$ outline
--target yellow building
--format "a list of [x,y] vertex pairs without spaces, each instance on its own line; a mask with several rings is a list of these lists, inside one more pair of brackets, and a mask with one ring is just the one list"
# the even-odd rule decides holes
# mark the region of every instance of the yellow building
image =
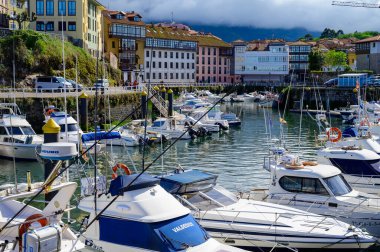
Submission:
[[95,0],[30,0],[29,15],[31,16],[34,11],[37,16],[37,21],[30,24],[30,29],[48,33],[61,34],[63,29],[64,36],[75,45],[83,48],[96,58],[98,51],[102,50],[102,35],[101,14],[105,7],[99,2]]
[[133,12],[113,11],[105,10],[103,12],[104,26],[105,56],[110,62],[113,67],[117,67],[121,69],[123,73],[124,81],[132,83],[135,81],[141,82],[144,74],[144,55],[145,33],[145,26],[141,16],[137,13]]
[[351,69],[351,70],[356,71],[357,69],[356,63],[357,59],[356,56],[355,49],[349,49],[347,52],[347,58],[348,64]]

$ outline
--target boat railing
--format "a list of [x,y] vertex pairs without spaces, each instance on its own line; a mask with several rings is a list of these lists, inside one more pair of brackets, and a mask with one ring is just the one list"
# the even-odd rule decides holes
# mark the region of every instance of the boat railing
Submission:
[[183,204],[187,205],[195,211],[198,212],[201,210],[187,200],[179,195],[175,194],[173,195]]
[[[380,197],[376,197],[346,196],[342,196],[318,195],[319,199],[314,200],[310,198],[312,195],[299,194],[295,193],[271,193],[265,196],[265,200],[271,201],[275,200],[275,203],[283,205],[295,206],[298,202],[301,205],[311,204],[303,211],[310,212],[313,207],[320,207],[327,206],[331,208],[335,206],[339,211],[339,215],[343,217],[348,213],[351,213],[355,211],[360,208],[360,212],[372,212],[377,209],[380,213]],[[250,194],[256,194],[258,193],[250,191],[252,192],[240,194],[245,198],[256,198]],[[345,208],[343,210],[342,206]]]

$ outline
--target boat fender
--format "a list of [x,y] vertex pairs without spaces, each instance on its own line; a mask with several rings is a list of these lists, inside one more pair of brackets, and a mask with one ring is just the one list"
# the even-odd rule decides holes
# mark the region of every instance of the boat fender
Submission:
[[132,173],[131,171],[125,164],[121,163],[117,163],[116,165],[112,167],[113,174],[112,175],[112,179],[114,179],[118,176],[116,172],[119,169],[123,169],[126,175],[131,175]]
[[[334,143],[339,141],[341,139],[342,135],[342,133],[340,129],[335,127],[330,128],[327,132],[328,140]],[[332,137],[332,135],[337,135],[336,137]]]
[[318,164],[318,162],[314,161],[303,161],[302,164],[304,166],[317,166]]
[[302,169],[304,168],[304,165],[303,164],[299,164],[295,163],[296,164],[287,164],[286,163],[285,168],[290,169],[295,169],[293,170]]
[[26,218],[24,223],[20,225],[18,232],[19,232],[19,251],[22,251],[22,238],[24,233],[28,231],[28,230],[32,225],[35,226],[35,224],[39,224],[41,228],[42,227],[46,226],[49,224],[48,219],[41,214],[40,214],[36,213],[38,214],[33,214]]

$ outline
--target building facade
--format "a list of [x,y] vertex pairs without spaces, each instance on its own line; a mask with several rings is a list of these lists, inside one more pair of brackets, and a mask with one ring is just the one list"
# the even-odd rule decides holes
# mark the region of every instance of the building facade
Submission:
[[10,0],[0,0],[0,28],[7,28],[9,27],[9,23],[7,17],[8,14],[9,16],[9,10],[8,1]]
[[196,52],[198,43],[195,37],[190,35],[188,29],[179,29],[175,27],[165,27],[161,25],[148,25],[146,28],[146,40],[144,52],[145,60],[145,82],[151,81],[153,83],[184,83],[189,84],[195,82],[195,76]]
[[244,43],[234,45],[234,69],[233,73],[236,75],[240,75],[241,82],[246,83],[263,82],[282,82],[289,73],[289,47],[284,42],[270,41],[253,41],[245,45]]
[[196,35],[192,35],[197,38],[198,45],[196,57],[196,82],[207,83],[232,83],[230,68],[231,64],[232,52],[232,46],[220,39],[210,34],[203,34],[199,33]]
[[97,57],[102,47],[102,35],[101,12],[106,8],[96,0],[31,0],[29,3],[29,15],[31,16],[34,11],[37,17],[37,21],[30,23],[30,29],[42,32],[60,35],[63,31],[64,36],[75,45],[83,48],[89,52],[92,56]]
[[105,10],[103,13],[104,20],[105,56],[110,62],[113,67],[122,69],[124,82],[131,83],[144,81],[144,51],[146,32],[146,28],[141,16],[137,13],[133,12],[111,11]]
[[376,36],[358,41],[355,43],[356,63],[357,70],[370,70],[379,75],[380,71],[380,36]]
[[290,42],[286,43],[289,47],[289,74],[292,80],[294,80],[303,81],[307,75],[309,71],[309,55],[311,51],[311,45],[305,42],[301,41],[297,41],[295,42]]

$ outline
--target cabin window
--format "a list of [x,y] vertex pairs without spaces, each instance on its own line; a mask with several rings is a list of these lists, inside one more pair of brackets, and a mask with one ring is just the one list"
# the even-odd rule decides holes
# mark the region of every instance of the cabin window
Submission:
[[23,135],[22,131],[21,131],[20,127],[7,127],[7,128],[9,135]]
[[335,196],[339,196],[344,195],[352,191],[352,189],[351,187],[344,178],[341,174],[335,176],[323,179],[327,185],[328,187]]
[[285,190],[290,192],[301,193],[319,194],[324,195],[328,195],[327,191],[322,184],[319,179],[311,178],[294,177],[290,176],[285,176],[280,179],[279,183],[281,187]]
[[0,127],[0,135],[7,135],[7,133],[4,127]]
[[[78,127],[77,124],[67,124],[68,130],[68,132],[78,131]],[[61,132],[66,132],[66,129],[65,124],[61,124],[63,125],[60,125],[61,129]]]
[[162,127],[160,126],[164,125],[165,121],[157,121],[153,122],[152,128],[153,127]]
[[35,135],[35,134],[34,130],[30,127],[26,126],[22,126],[21,128],[25,136],[26,135]]

